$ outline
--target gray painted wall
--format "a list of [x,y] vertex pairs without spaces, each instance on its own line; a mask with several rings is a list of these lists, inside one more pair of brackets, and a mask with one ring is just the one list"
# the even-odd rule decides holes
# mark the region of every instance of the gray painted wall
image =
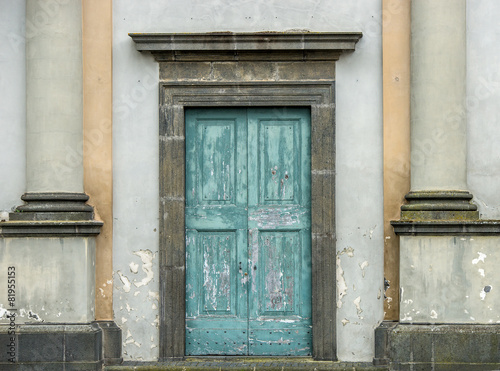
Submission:
[[338,0],[284,1],[171,1],[167,3],[125,0],[114,3],[114,206],[114,260],[115,284],[114,307],[117,324],[123,328],[124,359],[154,360],[158,355],[158,215],[158,115],[157,64],[150,55],[138,53],[127,33],[132,32],[194,32],[227,31],[240,32],[273,30],[280,31],[295,29],[318,31],[362,31],[364,35],[355,52],[341,57],[337,65],[337,196],[338,263],[342,271],[338,284],[343,295],[338,302],[338,357],[343,360],[370,361],[373,356],[373,330],[383,318],[383,258],[382,171],[381,2],[370,0],[342,1]]
[[25,35],[25,1],[0,0],[0,130],[0,211],[5,210],[10,211],[12,207],[21,204],[20,196],[25,192],[26,176],[26,146],[25,142],[26,134],[25,124],[26,120]]
[[482,218],[491,219],[500,219],[500,199],[499,195],[500,173],[500,70],[500,25],[497,17],[500,12],[500,2],[492,0],[467,0],[467,92],[466,109],[468,121],[468,186],[474,197],[474,201],[478,206]]

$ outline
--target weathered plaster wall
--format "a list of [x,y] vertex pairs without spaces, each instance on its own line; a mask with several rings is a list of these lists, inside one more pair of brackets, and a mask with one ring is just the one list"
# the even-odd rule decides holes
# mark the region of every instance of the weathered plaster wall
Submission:
[[500,2],[493,0],[467,0],[467,91],[466,108],[468,123],[468,159],[468,186],[474,197],[474,201],[478,206],[482,218],[491,219],[500,219],[500,199],[498,195],[498,184],[500,184],[500,139],[500,111],[498,102],[500,101],[500,50],[498,46],[500,42],[500,25],[496,16],[500,13]]
[[[22,237],[18,238],[0,238],[0,270],[8,273],[8,267],[15,267],[15,302],[19,317],[15,322],[20,324],[28,322],[41,323],[88,323],[93,321],[95,316],[94,306],[95,298],[95,237],[74,237],[54,238]],[[7,285],[1,285],[0,290],[0,324],[8,323],[6,316],[7,300]]]
[[26,9],[24,1],[0,0],[0,54],[0,179],[0,210],[10,211],[12,207],[21,204],[20,196],[25,192],[26,174],[26,161],[25,157],[26,149],[25,141],[26,137],[26,97],[25,58],[25,17]]
[[114,277],[115,281],[114,308],[116,321],[123,328],[124,358],[151,360],[158,356],[158,100],[158,65],[149,54],[138,54],[127,32],[194,32],[227,31],[242,32],[272,30],[280,31],[296,29],[316,31],[362,31],[364,35],[353,54],[342,56],[337,65],[337,189],[338,285],[341,295],[338,299],[338,357],[342,360],[372,361],[373,353],[373,331],[383,317],[383,244],[382,168],[381,35],[381,2],[371,0],[341,1],[337,0],[285,1],[234,1],[224,0],[208,2],[175,0],[167,3],[126,0],[114,3],[113,57],[114,121]]
[[404,323],[460,323],[493,324],[500,323],[500,315],[498,309],[500,302],[498,267],[500,263],[498,255],[498,249],[499,237],[477,236],[401,236],[401,269],[404,273],[401,277],[401,302],[400,321]]

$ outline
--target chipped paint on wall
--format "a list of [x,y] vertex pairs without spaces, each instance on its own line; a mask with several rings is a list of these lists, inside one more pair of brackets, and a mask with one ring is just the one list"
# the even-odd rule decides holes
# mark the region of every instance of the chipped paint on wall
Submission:
[[364,279],[365,275],[365,268],[368,267],[369,264],[368,261],[364,261],[358,265],[360,266],[360,267],[362,271],[362,276]]
[[127,293],[130,292],[131,284],[129,279],[124,275],[123,275],[121,271],[117,271],[117,273],[123,285],[123,291]]
[[481,252],[478,252],[478,258],[476,258],[472,260],[472,264],[476,265],[477,264],[480,262],[485,262],[485,257],[486,259],[487,255]]
[[139,358],[148,359],[152,357],[157,357],[158,347],[157,343],[158,323],[158,317],[157,313],[159,305],[159,295],[158,288],[154,273],[157,253],[147,249],[131,250],[126,263],[124,258],[121,265],[125,269],[116,271],[116,276],[122,284],[115,285],[115,303],[121,303],[115,306],[115,316],[118,320],[123,332],[123,358],[138,360]]
[[138,272],[138,268],[140,266],[136,263],[132,262],[129,264],[130,270],[131,272],[135,274],[139,273]]
[[140,257],[142,262],[142,271],[147,275],[139,282],[134,281],[134,285],[137,287],[145,286],[152,281],[154,274],[152,268],[153,263],[152,262],[154,255],[151,250],[140,250],[132,253]]
[[336,268],[337,284],[337,308],[341,308],[343,304],[342,299],[347,293],[347,285],[344,276],[344,272],[341,266],[341,261],[340,256],[337,256],[336,260],[336,264],[337,270]]
[[361,296],[358,296],[353,302],[356,308],[357,314],[359,319],[363,319],[364,317],[360,315],[363,311],[360,304],[361,304]]

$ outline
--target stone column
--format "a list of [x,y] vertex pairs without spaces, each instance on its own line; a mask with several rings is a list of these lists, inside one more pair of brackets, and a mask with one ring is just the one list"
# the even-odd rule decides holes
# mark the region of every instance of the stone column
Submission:
[[27,131],[27,193],[20,197],[28,203],[17,208],[23,214],[13,214],[10,219],[19,220],[92,220],[92,208],[84,203],[89,199],[83,192],[83,120],[82,33],[82,6],[80,1],[50,2],[28,0],[26,5]]
[[465,110],[466,56],[466,27],[465,0],[420,0],[411,2],[411,191],[406,197],[409,204],[403,207],[402,219],[419,219],[478,218],[477,207],[469,202],[473,196],[467,191],[466,168],[466,114]]
[[465,100],[466,62],[465,30],[466,26],[465,0],[413,0],[411,5],[411,192],[406,195],[407,203],[401,207],[401,219],[391,223],[400,238],[400,304],[399,323],[385,323],[376,330],[376,360],[396,364],[411,364],[419,368],[430,369],[441,363],[457,368],[469,363],[479,364],[498,363],[500,359],[496,345],[500,338],[500,314],[495,310],[500,304],[500,292],[493,289],[500,285],[498,247],[500,240],[500,221],[479,220],[477,206],[472,203],[472,195],[467,191],[466,124]]
[[82,39],[82,11],[80,1],[70,1],[63,5],[53,2],[52,4],[35,0],[28,0],[26,9],[27,35],[26,39],[27,73],[27,193],[50,192],[83,192],[83,168],[81,161],[83,134]]
[[[88,199],[83,188],[83,124],[82,1],[51,1],[27,0],[26,6],[27,174],[27,192],[21,197],[26,203],[9,215],[10,221],[0,222],[0,271],[15,271],[15,302],[7,309],[15,314],[16,333],[12,341],[16,350],[16,362],[40,369],[60,368],[63,363],[73,364],[80,369],[97,370],[102,369],[102,331],[95,322],[95,236],[99,233],[102,222],[95,221],[93,208],[85,203]],[[6,287],[0,287],[0,298],[7,298]],[[0,326],[0,336],[3,340],[8,327]],[[6,317],[0,317],[0,324],[6,324]],[[0,369],[5,366],[0,360]]]

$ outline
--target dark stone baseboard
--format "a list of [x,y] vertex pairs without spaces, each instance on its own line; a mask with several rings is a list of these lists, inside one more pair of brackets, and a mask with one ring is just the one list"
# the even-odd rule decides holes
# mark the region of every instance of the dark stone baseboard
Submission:
[[500,325],[446,324],[437,325],[423,324],[400,324],[396,322],[383,322],[375,331],[375,352],[374,365],[389,365],[392,370],[424,370],[428,369],[443,370],[489,370],[500,369]]
[[114,321],[96,321],[103,333],[103,347],[104,365],[117,365],[122,363],[123,359],[121,354],[122,344],[122,330],[118,327]]
[[[0,325],[0,345],[5,351],[0,359],[0,370],[97,370],[101,370],[103,365],[102,338],[102,331],[97,324],[17,324],[14,333],[8,333],[13,330],[7,325]],[[14,350],[11,361],[7,356],[7,350],[11,346]]]

